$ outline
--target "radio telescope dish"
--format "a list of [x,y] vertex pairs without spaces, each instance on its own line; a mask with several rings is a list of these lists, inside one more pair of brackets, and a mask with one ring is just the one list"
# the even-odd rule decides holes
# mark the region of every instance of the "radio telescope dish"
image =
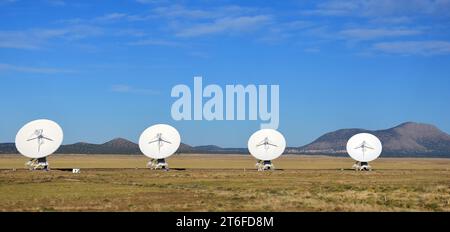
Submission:
[[283,135],[279,132],[275,130],[271,129],[263,129],[254,133],[250,138],[248,142],[248,149],[252,156],[259,160],[264,161],[270,161],[275,159],[282,155],[286,147],[286,141]]
[[360,133],[350,138],[347,144],[347,151],[350,156],[355,160],[359,162],[370,162],[376,159],[381,155],[382,149],[382,144],[380,140],[375,136],[371,134],[365,133]]
[[63,131],[61,127],[55,122],[50,120],[44,119],[40,119],[28,123],[19,130],[16,136],[15,143],[17,150],[23,155],[30,158],[35,159],[43,158],[48,156],[52,154],[59,148],[62,143],[63,139]]
[[178,149],[181,142],[181,138],[179,132],[173,127],[169,125],[163,124],[157,124],[146,129],[141,135],[139,141],[139,145],[140,149],[144,155],[150,158],[155,159],[164,159],[169,157],[175,153]]

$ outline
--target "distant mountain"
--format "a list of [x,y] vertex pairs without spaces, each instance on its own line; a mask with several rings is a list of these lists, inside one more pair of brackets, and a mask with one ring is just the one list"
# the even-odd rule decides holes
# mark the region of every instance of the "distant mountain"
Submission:
[[[349,138],[358,133],[371,133],[379,137],[383,144],[383,156],[390,156],[411,157],[415,156],[430,157],[450,157],[450,136],[432,125],[409,122],[387,130],[380,130],[374,131],[362,129],[344,129],[325,134],[313,142],[305,146],[299,147],[291,147],[286,149],[286,153],[295,154],[317,154],[337,156],[347,156],[346,151],[346,144]],[[138,144],[122,138],[117,138],[102,144],[81,143],[83,142],[68,145],[64,145],[55,153],[64,154],[141,154]],[[193,147],[182,143],[177,153],[221,154],[248,154],[248,148],[224,148],[213,145],[201,146]],[[17,153],[14,143],[4,143],[0,145],[0,154],[12,154]]]
[[0,143],[0,154],[14,154],[19,152],[17,150],[14,143]]
[[400,125],[396,127],[385,130],[372,131],[363,129],[344,129],[325,134],[313,142],[305,146],[296,148],[291,148],[287,149],[288,153],[316,154],[337,155],[346,155],[346,143],[352,136],[358,133],[371,133],[378,137],[382,141],[383,147],[383,156],[450,156],[450,136],[432,125],[409,122]]
[[[139,145],[128,140],[121,138],[117,138],[102,144],[94,144],[82,142],[67,145],[63,145],[54,153],[59,154],[126,154],[124,155],[142,154],[139,148]],[[217,146],[203,146],[193,147],[183,143],[181,143],[177,153],[199,153],[203,154],[208,153],[215,153],[219,154],[230,153],[243,153],[247,152],[247,149],[231,148],[221,148]],[[0,143],[0,154],[14,154],[18,153],[14,143]]]
[[78,143],[68,145],[64,145],[60,147],[56,153],[65,154],[139,154],[140,150],[138,145],[132,142],[121,138],[117,138],[102,144]]
[[[78,143],[73,144],[69,145],[65,145],[61,146],[56,153],[63,154],[141,154],[139,147],[139,145],[128,140],[121,138],[117,138],[102,144]],[[193,148],[190,146],[182,143],[179,148],[178,152],[189,152]]]
[[207,154],[248,154],[248,149],[246,148],[224,148],[214,145],[207,145],[205,146],[197,146],[192,148],[192,152],[194,153]]

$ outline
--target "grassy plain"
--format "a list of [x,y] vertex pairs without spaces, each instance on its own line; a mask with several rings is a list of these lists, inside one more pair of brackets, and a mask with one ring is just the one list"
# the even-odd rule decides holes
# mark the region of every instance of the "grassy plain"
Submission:
[[[254,170],[255,160],[249,156],[231,155],[180,155],[172,157],[168,160],[172,170],[168,172],[146,170],[145,166],[147,159],[143,156],[91,155],[54,155],[49,158],[52,170],[48,172],[35,171],[31,172],[23,169],[26,159],[18,155],[1,155],[0,160],[0,211],[450,211],[450,159],[416,159],[382,158],[370,164],[376,169],[372,172],[356,172],[347,169],[354,163],[348,158],[317,157],[305,156],[284,156],[274,162],[278,170],[271,172],[258,172]],[[81,168],[81,174],[76,174],[60,170],[67,168]]]

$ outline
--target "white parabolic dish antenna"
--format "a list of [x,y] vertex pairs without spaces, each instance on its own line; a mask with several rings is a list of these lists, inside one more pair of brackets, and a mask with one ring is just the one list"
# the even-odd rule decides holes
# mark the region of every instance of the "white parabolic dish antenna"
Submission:
[[270,161],[275,159],[282,155],[286,147],[286,141],[283,135],[279,132],[275,130],[271,129],[263,129],[254,133],[250,138],[248,142],[248,147],[250,154],[259,160]]
[[30,158],[42,158],[48,156],[52,154],[59,148],[62,143],[63,139],[63,131],[61,127],[55,122],[50,120],[44,119],[40,119],[28,123],[19,130],[16,136],[15,143],[17,150],[23,155]]
[[181,138],[179,132],[173,127],[169,125],[163,124],[157,124],[146,129],[141,135],[139,141],[139,146],[144,155],[153,159],[164,159],[169,157],[175,153],[178,149],[181,142]]
[[350,138],[347,144],[347,151],[350,156],[355,160],[361,162],[370,162],[378,158],[382,151],[382,144],[380,140],[375,136],[371,134],[365,133],[360,133]]

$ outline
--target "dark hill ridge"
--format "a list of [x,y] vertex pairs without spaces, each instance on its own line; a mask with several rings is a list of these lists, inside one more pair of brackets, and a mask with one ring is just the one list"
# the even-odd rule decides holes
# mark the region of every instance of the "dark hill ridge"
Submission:
[[[69,145],[64,145],[55,153],[64,154],[141,154],[139,147],[139,145],[128,140],[121,138],[117,138],[102,144],[78,143],[73,144]],[[181,143],[180,147],[178,152],[188,152],[193,148],[188,145]]]
[[[432,125],[409,122],[386,130],[379,130],[373,131],[362,129],[344,129],[325,134],[306,146],[286,148],[286,153],[295,154],[320,154],[338,156],[346,156],[345,146],[349,138],[358,133],[371,133],[379,137],[383,144],[383,156],[396,156],[411,157],[415,156],[432,157],[450,157],[450,136]],[[138,144],[122,138],[117,138],[102,144],[81,143],[83,142],[68,145],[64,145],[55,153],[64,154],[141,154]],[[248,154],[248,148],[224,148],[213,145],[201,146],[193,147],[182,143],[177,153],[225,154]],[[0,145],[0,154],[13,154],[17,153],[14,143],[4,143]]]
[[[129,155],[138,154],[142,154],[139,148],[139,145],[128,140],[121,138],[117,138],[102,144],[96,144],[81,142],[73,144],[63,145],[57,150],[56,154],[131,154]],[[215,153],[219,154],[230,153],[244,153],[248,150],[245,149],[221,148],[217,146],[209,145],[211,146],[204,146],[192,147],[182,142],[177,152],[178,153]],[[0,154],[17,154],[18,152],[16,148],[14,143],[0,143]]]
[[205,146],[197,146],[192,148],[192,153],[209,154],[248,154],[248,149],[246,148],[224,148],[214,145],[207,145]]
[[123,149],[126,148],[130,149],[134,149],[139,146],[138,145],[128,140],[121,138],[116,138],[112,140],[101,145],[107,147]]
[[305,146],[297,148],[292,148],[287,151],[291,153],[327,154],[332,155],[346,154],[345,147],[349,138],[358,133],[371,133],[380,138],[383,144],[383,155],[392,156],[450,156],[450,136],[432,125],[409,122],[400,125],[396,127],[385,130],[379,130],[373,131],[362,129],[345,129],[325,134],[313,142]]
[[86,143],[82,142],[68,145],[62,145],[56,153],[65,154],[139,154],[140,152],[138,145],[130,141],[120,138],[118,138],[102,144],[96,144]]
[[0,143],[0,154],[14,154],[18,153],[18,152],[16,148],[14,143]]

